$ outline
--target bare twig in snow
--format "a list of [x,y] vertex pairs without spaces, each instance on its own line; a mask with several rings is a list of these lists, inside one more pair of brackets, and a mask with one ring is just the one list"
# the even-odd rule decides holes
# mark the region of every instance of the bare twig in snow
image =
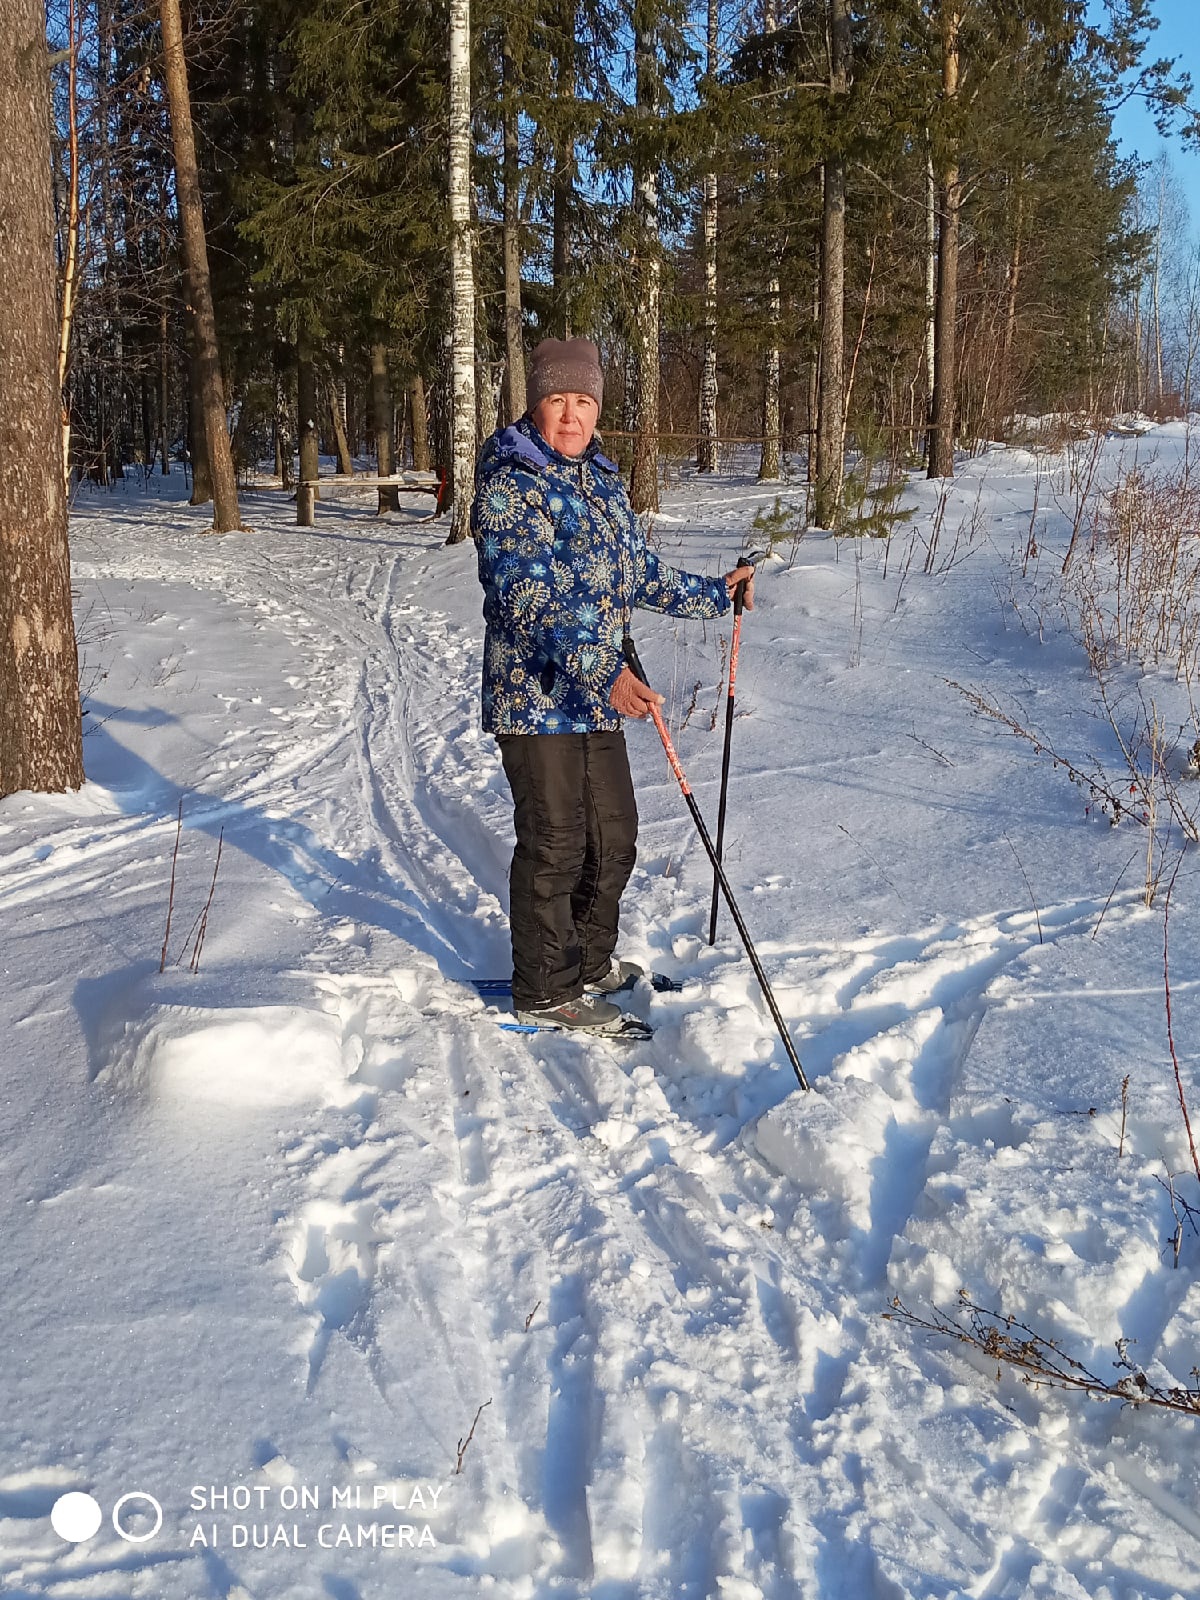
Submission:
[[1035,920],[1038,928],[1039,944],[1044,944],[1044,939],[1039,910],[1030,881],[1014,844],[1006,831],[1003,836],[1011,849],[1025,883],[1035,914]]
[[492,1404],[491,1398],[486,1402],[482,1403],[478,1408],[468,1433],[465,1438],[459,1438],[457,1449],[457,1459],[454,1471],[456,1475],[462,1472],[466,1451],[473,1439],[476,1427],[483,1410]]
[[207,928],[209,913],[215,891],[223,847],[223,826],[219,834],[217,854],[208,896],[202,912],[190,963],[190,970],[197,974]]
[[1182,860],[1181,856],[1173,871],[1164,902],[1163,929],[1163,963],[1165,1006],[1168,1042],[1173,1066],[1178,1096],[1194,1170],[1200,1181],[1200,1159],[1197,1154],[1174,1038],[1172,1016],[1169,959],[1169,915],[1171,898],[1175,882]]
[[166,926],[160,959],[160,975],[165,969],[173,911],[177,862],[181,838],[183,801],[181,796],[178,806],[177,828],[172,858],[168,908]]

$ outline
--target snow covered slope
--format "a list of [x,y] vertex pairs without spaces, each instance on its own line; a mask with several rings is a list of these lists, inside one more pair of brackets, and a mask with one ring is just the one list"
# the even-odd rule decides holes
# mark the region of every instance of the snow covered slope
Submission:
[[[175,479],[81,498],[73,529],[91,780],[79,795],[0,802],[0,1158],[4,1213],[0,1282],[0,1594],[106,1599],[283,1596],[640,1600],[891,1600],[900,1596],[1167,1598],[1200,1592],[1200,1420],[1030,1387],[983,1352],[884,1318],[892,1302],[958,1313],[959,1292],[1027,1323],[1108,1380],[1119,1340],[1156,1385],[1188,1385],[1200,1360],[1200,1244],[1182,1203],[1200,1204],[1177,1101],[1164,1017],[1162,904],[1141,906],[1142,829],[1110,826],[1043,756],[971,711],[956,683],[1000,698],[1062,753],[1122,769],[1083,659],[1048,598],[1068,528],[1051,490],[1063,463],[996,448],[965,466],[946,502],[934,571],[921,571],[938,488],[914,482],[915,519],[885,549],[811,535],[770,562],[743,630],[726,863],[814,1088],[800,1093],[728,920],[706,946],[710,875],[651,727],[629,728],[643,826],[622,951],[683,980],[682,993],[635,997],[656,1037],[637,1046],[501,1032],[468,979],[506,973],[510,806],[494,743],[478,731],[479,597],[471,548],[444,548],[445,527],[339,496],[303,531],[277,489],[245,496],[252,533],[212,540]],[[637,635],[701,805],[715,819],[727,629],[643,616]],[[728,568],[775,494],[743,478],[675,489],[654,531],[665,558],[704,571]],[[1194,1089],[1200,920],[1190,854],[1170,901],[1170,970],[1176,1051]],[[93,1496],[105,1519],[89,1538],[61,1538],[50,1512],[70,1492]],[[1110,442],[1105,466],[1181,451],[1181,429]],[[1182,723],[1187,698],[1164,672],[1152,690]],[[1038,475],[1040,560],[1023,561]],[[166,971],[158,972],[175,870]]]

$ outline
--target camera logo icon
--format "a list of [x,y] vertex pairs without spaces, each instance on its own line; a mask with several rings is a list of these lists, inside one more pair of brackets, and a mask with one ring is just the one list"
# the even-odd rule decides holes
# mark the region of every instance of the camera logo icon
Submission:
[[[131,1491],[121,1495],[111,1510],[111,1521],[115,1532],[123,1541],[136,1544],[144,1543],[154,1538],[161,1529],[163,1518],[162,1506],[153,1495],[142,1491]],[[93,1496],[84,1492],[76,1491],[62,1495],[55,1501],[50,1513],[51,1525],[60,1538],[69,1543],[82,1543],[94,1537],[99,1530],[104,1519],[102,1507]],[[154,1523],[148,1532],[133,1533],[122,1525],[119,1513],[130,1503],[140,1504],[154,1513]]]

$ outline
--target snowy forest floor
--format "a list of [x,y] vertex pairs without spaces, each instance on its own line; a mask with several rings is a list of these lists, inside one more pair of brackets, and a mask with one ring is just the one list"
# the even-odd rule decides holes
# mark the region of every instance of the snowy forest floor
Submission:
[[[1198,1204],[1165,1029],[1163,897],[1141,904],[1145,830],[1109,822],[1045,755],[974,713],[956,684],[998,699],[1058,752],[1127,786],[1119,746],[1055,596],[1068,525],[1065,458],[995,447],[963,466],[943,509],[939,551],[923,571],[939,488],[915,479],[892,546],[809,534],[768,563],[742,634],[726,864],[814,1089],[800,1093],[727,917],[706,946],[711,875],[651,726],[628,729],[643,825],[621,951],[683,980],[683,992],[634,998],[658,1031],[638,1046],[503,1032],[467,980],[508,973],[506,878],[512,815],[495,745],[477,726],[481,620],[472,546],[447,548],[422,499],[378,520],[369,495],[328,500],[305,531],[278,488],[245,493],[246,534],[211,539],[177,477],[78,496],[72,530],[90,781],[78,795],[0,801],[1,1254],[0,1594],[73,1600],[296,1597],[539,1600],[892,1600],[903,1596],[1169,1598],[1200,1593],[1200,1419],[1031,1386],[983,1352],[884,1318],[891,1301],[958,1314],[960,1293],[1026,1323],[1109,1380],[1120,1339],[1154,1384],[1188,1386],[1200,1361],[1200,1245],[1182,1203]],[[715,825],[728,628],[639,614],[638,639],[702,808]],[[666,496],[653,533],[664,558],[689,569],[725,571],[776,494],[749,479],[685,480]],[[1175,1049],[1200,1111],[1200,856],[1185,854],[1169,905]],[[68,1490],[93,1494],[107,1519],[91,1540],[64,1542],[48,1518]],[[1102,473],[1183,449],[1183,428],[1107,442]],[[1187,695],[1166,667],[1142,681],[1174,728],[1187,721]],[[181,804],[168,961],[159,972]],[[1128,667],[1109,686],[1129,709],[1138,678]],[[197,972],[189,967],[221,847]],[[1036,489],[1039,556],[1024,561]]]

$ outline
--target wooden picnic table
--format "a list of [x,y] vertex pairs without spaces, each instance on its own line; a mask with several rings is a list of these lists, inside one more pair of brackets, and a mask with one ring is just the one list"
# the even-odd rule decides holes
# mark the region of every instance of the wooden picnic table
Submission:
[[433,472],[406,472],[388,476],[366,475],[332,475],[300,481],[297,487],[297,524],[301,526],[313,526],[315,521],[315,504],[319,493],[347,489],[360,490],[392,487],[411,493],[425,493],[434,495],[436,499],[435,516],[440,512],[445,481]]

